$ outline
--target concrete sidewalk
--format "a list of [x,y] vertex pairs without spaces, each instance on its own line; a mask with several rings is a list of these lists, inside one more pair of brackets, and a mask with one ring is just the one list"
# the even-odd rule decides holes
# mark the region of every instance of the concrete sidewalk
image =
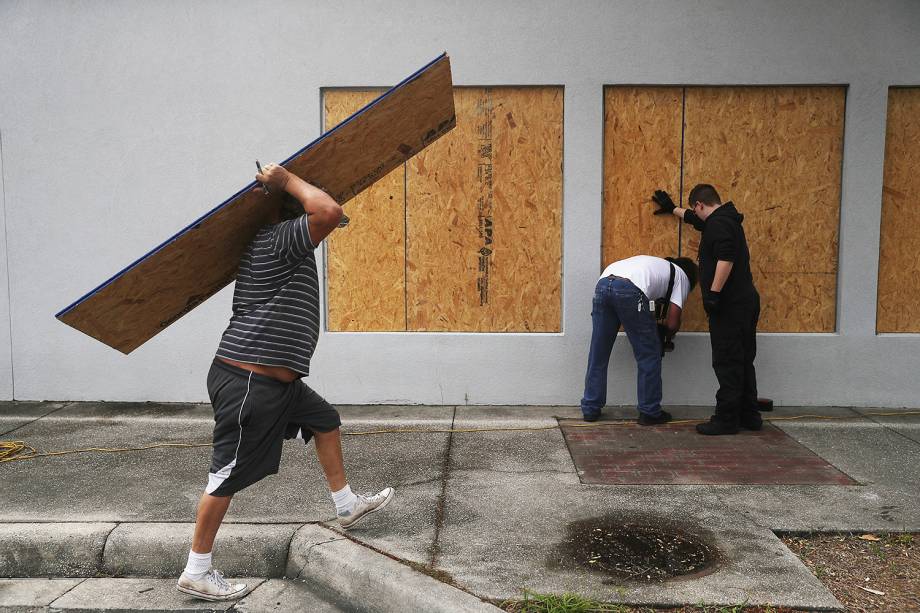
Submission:
[[[257,577],[254,592],[232,608],[241,611],[282,610],[282,604],[315,599],[314,610],[488,610],[486,603],[521,597],[523,590],[578,593],[597,600],[641,604],[764,604],[815,609],[840,609],[839,603],[778,539],[774,531],[920,531],[920,415],[873,416],[882,410],[830,407],[780,408],[766,418],[805,414],[834,416],[774,422],[774,426],[851,479],[855,485],[583,485],[558,418],[578,419],[575,407],[341,407],[348,481],[358,492],[396,486],[395,503],[345,536],[334,529],[332,505],[313,451],[298,441],[286,442],[281,472],[236,495],[215,547],[215,565],[229,576]],[[57,456],[0,464],[0,576],[23,578],[0,581],[0,610],[85,610],[104,607],[125,610],[195,610],[211,606],[179,597],[171,588],[187,554],[195,505],[205,483],[210,449],[206,446]],[[99,447],[136,447],[160,442],[185,443],[208,442],[212,423],[209,406],[94,403],[7,403],[0,406],[0,440],[21,440],[41,451]],[[718,552],[718,562],[707,571],[664,581],[618,581],[589,568],[562,563],[559,552],[576,522],[612,517],[674,527],[702,538]],[[705,418],[703,408],[669,407],[678,419]],[[634,418],[632,409],[607,409],[607,419]],[[412,430],[408,432],[372,433],[381,430]]]

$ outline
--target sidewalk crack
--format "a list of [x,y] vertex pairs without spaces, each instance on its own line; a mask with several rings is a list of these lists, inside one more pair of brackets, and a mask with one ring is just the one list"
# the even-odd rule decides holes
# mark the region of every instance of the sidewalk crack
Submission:
[[287,544],[285,556],[285,568],[283,569],[282,576],[285,576],[287,572],[287,565],[291,558],[291,548],[293,541],[297,534],[304,526],[309,524],[302,524],[293,530]]
[[30,421],[5,432],[0,432],[0,436],[6,436],[13,433],[42,419],[75,404],[74,402],[65,402],[59,407],[41,415]]
[[920,445],[920,441],[912,438],[901,432],[890,427],[890,425],[879,421],[874,416],[866,414],[861,414],[862,417],[866,417],[873,423],[875,423],[880,426],[887,431],[888,431],[904,438],[916,445]]
[[107,532],[103,540],[102,547],[99,554],[98,567],[98,572],[101,574],[105,574],[106,569],[105,566],[105,551],[107,547],[109,538],[116,528],[117,529],[121,524],[121,522],[114,522],[114,526]]
[[90,578],[83,578],[80,580],[70,588],[60,595],[47,605],[47,610],[53,611],[56,609],[55,604],[56,602],[68,594],[79,586]]
[[[293,579],[303,579],[302,575],[306,567],[309,563],[309,556],[312,549],[320,546],[343,541],[344,540],[350,540],[349,538],[341,534],[338,538],[334,537],[322,542],[311,544],[304,553],[304,558],[306,561],[304,565],[297,573],[296,577]],[[288,559],[290,559],[290,550],[289,548]],[[314,524],[318,526],[322,524]],[[329,530],[337,534],[335,531]],[[326,526],[322,526],[328,528]],[[292,540],[293,542],[293,535]]]
[[442,462],[442,470],[441,491],[436,502],[434,534],[429,552],[429,567],[433,569],[437,568],[438,559],[441,553],[440,537],[445,517],[446,495],[447,486],[449,475],[451,468],[451,459],[452,445],[457,409],[454,405],[452,414],[450,430],[447,440],[446,448]]

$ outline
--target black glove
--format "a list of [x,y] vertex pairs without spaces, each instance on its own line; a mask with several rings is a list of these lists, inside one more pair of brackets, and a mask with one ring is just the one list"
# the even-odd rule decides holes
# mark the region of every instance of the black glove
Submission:
[[668,193],[662,190],[655,190],[652,200],[658,205],[659,209],[654,212],[655,215],[670,214],[676,207]]
[[657,325],[657,330],[661,346],[661,356],[664,357],[665,353],[668,352],[673,351],[674,347],[674,343],[670,338],[670,331],[666,325],[659,323]]
[[721,308],[721,296],[720,292],[714,291],[710,291],[703,300],[704,309],[707,315],[713,315],[718,313]]

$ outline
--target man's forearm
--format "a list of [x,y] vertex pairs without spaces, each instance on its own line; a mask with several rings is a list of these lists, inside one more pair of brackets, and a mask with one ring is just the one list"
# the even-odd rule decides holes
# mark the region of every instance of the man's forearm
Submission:
[[677,334],[681,324],[682,309],[674,304],[670,302],[668,309],[665,323],[671,337]]
[[675,207],[671,212],[672,214],[676,216],[680,219],[683,220],[687,209],[686,209],[679,207]]
[[714,292],[720,292],[727,281],[731,272],[734,262],[722,260],[717,260],[713,281],[710,289]]
[[305,212],[310,215],[320,212],[327,211],[331,206],[339,207],[332,197],[318,187],[312,185],[295,175],[291,174],[285,186],[285,190],[292,196],[298,200],[304,208]]

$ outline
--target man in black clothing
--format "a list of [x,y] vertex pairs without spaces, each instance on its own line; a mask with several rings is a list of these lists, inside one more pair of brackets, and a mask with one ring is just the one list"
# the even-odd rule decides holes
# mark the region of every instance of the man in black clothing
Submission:
[[660,207],[654,214],[673,214],[702,232],[699,249],[699,279],[704,307],[708,317],[712,352],[712,365],[719,383],[715,412],[708,422],[696,425],[697,432],[708,435],[735,434],[742,427],[751,430],[762,429],[762,421],[758,408],[754,359],[756,355],[756,329],[760,311],[760,298],[752,279],[749,252],[742,224],[743,218],[731,201],[723,204],[715,188],[707,184],[698,184],[689,192],[689,209],[677,207],[666,192],[658,190],[651,199]]

